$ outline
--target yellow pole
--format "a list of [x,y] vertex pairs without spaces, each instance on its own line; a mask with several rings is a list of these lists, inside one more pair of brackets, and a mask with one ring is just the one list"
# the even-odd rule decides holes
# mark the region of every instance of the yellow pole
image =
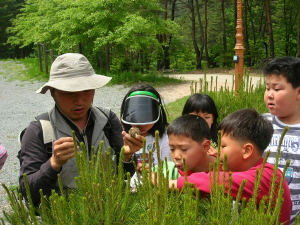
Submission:
[[244,53],[243,38],[244,40],[243,33],[243,29],[242,10],[242,0],[237,0],[237,17],[236,36],[236,44],[234,49],[235,51],[235,55],[238,56],[238,62],[235,63],[235,92],[237,92],[239,88],[239,83],[243,80],[244,62]]

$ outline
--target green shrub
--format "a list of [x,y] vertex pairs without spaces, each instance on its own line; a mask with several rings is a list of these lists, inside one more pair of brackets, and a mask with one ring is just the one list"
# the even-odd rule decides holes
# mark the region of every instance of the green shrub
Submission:
[[136,84],[141,82],[145,83],[149,83],[152,85],[156,85],[158,86],[167,84],[165,83],[172,84],[178,84],[183,82],[184,81],[178,79],[167,76],[156,72],[151,72],[151,71],[147,73],[141,73],[125,72],[113,73],[107,74],[107,76],[111,76],[112,78],[111,82],[108,84],[124,84],[129,85]]
[[7,71],[9,71],[9,75],[4,73],[2,75],[9,80],[33,81],[37,80],[41,81],[45,81],[48,80],[49,76],[44,72],[40,72],[39,63],[38,59],[36,58],[25,58],[16,60],[11,59],[3,60],[1,61],[7,61],[0,66]]
[[[152,186],[151,175],[145,168],[142,173],[143,184],[138,186],[136,192],[132,192],[129,186],[129,181],[124,180],[124,173],[121,159],[119,165],[115,165],[110,149],[102,154],[101,144],[97,154],[89,160],[85,148],[81,146],[83,150],[75,154],[79,175],[76,179],[77,190],[69,190],[67,196],[60,184],[60,194],[53,191],[49,199],[41,198],[41,205],[39,209],[35,209],[30,203],[27,209],[21,195],[16,189],[9,189],[3,184],[9,198],[13,212],[4,212],[4,217],[0,221],[3,225],[7,222],[11,224],[32,224],[61,225],[70,224],[74,225],[89,224],[172,224],[193,224],[279,224],[278,220],[281,206],[280,199],[274,208],[264,202],[257,208],[255,197],[257,193],[260,175],[258,173],[254,198],[247,203],[238,197],[236,201],[242,204],[232,204],[233,200],[230,195],[224,194],[224,185],[216,185],[213,176],[211,182],[212,194],[207,198],[202,198],[197,188],[190,184],[186,184],[183,190],[169,189],[167,179],[163,177],[163,160],[158,167],[158,174],[156,178],[157,186]],[[208,86],[206,79],[200,80],[198,90],[197,83],[191,84],[191,93],[199,92],[210,94],[215,101],[219,112],[220,121],[228,114],[241,108],[256,108],[260,113],[267,112],[263,101],[264,83],[254,89],[246,75],[238,93],[231,90],[225,85],[220,91],[212,90],[212,86]],[[166,106],[169,112],[176,112],[171,116],[175,118],[181,114],[182,107],[188,97],[186,97]],[[171,105],[176,106],[178,110],[170,110]],[[273,179],[273,191],[275,186],[275,179]],[[279,194],[284,190],[280,187]],[[218,170],[217,163],[214,170]]]
[[[197,188],[186,182],[184,188],[180,191],[176,189],[168,189],[168,179],[163,176],[163,159],[159,162],[157,174],[154,178],[156,185],[152,185],[152,173],[145,169],[142,170],[143,184],[137,186],[137,190],[133,192],[129,185],[129,179],[124,181],[124,174],[122,162],[116,165],[110,150],[103,152],[101,143],[97,153],[90,160],[83,144],[82,151],[75,151],[76,161],[80,175],[76,178],[77,190],[69,190],[66,195],[59,178],[60,194],[53,191],[49,199],[42,197],[39,209],[34,208],[28,194],[29,205],[28,209],[17,190],[10,190],[3,184],[8,195],[13,212],[4,212],[5,219],[1,218],[0,222],[4,225],[6,221],[10,224],[28,224],[63,225],[68,224],[75,225],[90,224],[88,225],[99,224],[174,224],[178,225],[193,224],[256,224],[278,224],[282,198],[279,199],[273,207],[264,200],[257,207],[255,197],[258,193],[258,188],[261,176],[261,172],[258,172],[254,194],[254,198],[247,202],[240,198],[243,187],[242,184],[235,204],[230,195],[226,195],[224,185],[220,185],[216,180],[219,172],[218,159],[214,166],[216,176],[211,176],[211,195],[207,198],[202,198]],[[274,173],[271,186],[272,190],[269,198],[273,199],[274,191],[277,187],[276,178],[276,173]],[[278,197],[283,193],[282,184],[284,177],[282,177],[279,187]],[[24,175],[27,193],[29,193],[29,186]],[[156,144],[159,136],[157,131],[156,136]],[[281,150],[278,149],[277,159]],[[159,157],[159,144],[157,153]]]
[[[229,87],[227,83],[223,86],[217,91],[216,89],[218,81],[218,76],[215,80],[211,79],[208,83],[206,76],[198,82],[192,82],[190,89],[191,89],[191,94],[198,93],[204,93],[210,95],[215,102],[219,115],[218,122],[222,121],[224,117],[233,112],[243,108],[251,108],[256,109],[259,113],[263,113],[268,112],[263,99],[265,88],[265,84],[262,78],[256,88],[254,86],[250,77],[247,73],[243,78],[242,83],[238,85],[240,87],[237,93],[234,91],[233,87]],[[168,119],[169,122],[180,116],[184,105],[189,96],[186,96],[174,102],[168,104],[166,108],[169,114]],[[212,87],[215,82],[215,88]]]

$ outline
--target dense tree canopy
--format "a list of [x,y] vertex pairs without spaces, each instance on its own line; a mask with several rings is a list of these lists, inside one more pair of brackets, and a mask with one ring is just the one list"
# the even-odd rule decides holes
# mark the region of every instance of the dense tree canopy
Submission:
[[[0,25],[1,35],[0,40],[2,52],[6,42],[13,47],[26,47],[31,49],[38,43],[45,43],[57,54],[68,52],[80,52],[92,58],[102,69],[114,71],[140,71],[170,69],[184,70],[199,69],[206,65],[210,67],[233,67],[232,58],[234,54],[236,23],[236,0],[103,0],[93,0],[89,1],[81,0],[53,0],[49,1],[41,0],[2,0],[0,4],[0,12],[1,21],[6,21]],[[243,13],[245,60],[246,66],[261,66],[267,59],[284,55],[298,56],[300,51],[299,41],[300,23],[299,9],[300,5],[299,0],[243,0]]]

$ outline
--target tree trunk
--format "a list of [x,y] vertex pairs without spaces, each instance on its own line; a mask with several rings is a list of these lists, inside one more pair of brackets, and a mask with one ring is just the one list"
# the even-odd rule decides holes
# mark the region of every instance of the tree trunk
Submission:
[[110,72],[110,59],[111,55],[110,52],[111,54],[110,50],[110,46],[108,43],[105,48],[106,54],[106,71],[109,72]]
[[79,43],[79,53],[82,54],[83,54],[83,43]]
[[283,3],[283,15],[284,21],[285,27],[284,25],[285,41],[285,50],[284,48],[285,52],[285,55],[289,55],[289,43],[288,45],[289,40],[289,36],[288,21],[287,22],[288,18],[286,17],[288,17],[286,9],[286,1],[284,0]]
[[197,0],[195,0],[196,7],[197,13],[197,18],[199,26],[200,34],[200,38],[199,36],[200,42],[200,47],[199,51],[201,60],[200,62],[202,61],[203,53],[204,48],[205,44],[204,30],[203,25],[201,18],[201,14],[199,6],[199,1]]
[[222,37],[223,53],[223,65],[221,66],[225,66],[226,64],[226,59],[227,47],[227,43],[226,28],[225,13],[224,0],[221,0],[221,7],[222,23]]
[[197,43],[196,38],[196,24],[195,17],[194,6],[194,2],[193,0],[189,0],[191,13],[192,30],[192,40],[196,56],[196,69],[201,69],[201,64],[202,56]]
[[157,39],[162,46],[162,50],[163,49],[161,52],[160,50],[158,54],[157,65],[157,71],[159,71],[163,69],[164,69],[164,51],[163,40],[163,36],[162,34],[158,34],[156,35]]
[[234,28],[236,28],[237,24],[237,0],[234,0]]
[[204,27],[204,38],[205,42],[204,43],[205,55],[207,64],[206,64],[208,69],[210,66],[209,58],[208,49],[208,40],[207,35],[208,37],[207,32],[208,23],[207,10],[207,6],[208,0],[205,0],[204,3],[204,16],[205,20]]
[[[170,46],[172,36],[169,37],[169,40],[167,44],[167,38],[166,34],[161,34],[163,35],[158,35],[158,39],[159,41],[162,45],[163,53],[162,51],[161,56],[157,61],[157,70],[168,69],[170,69],[170,65],[169,48],[169,44]],[[164,0],[164,20],[166,21],[168,18],[168,0]],[[172,4],[172,7],[175,7],[175,4],[176,0],[174,0]],[[173,19],[174,21],[174,16]],[[173,8],[172,9],[173,11]]]
[[[163,44],[164,42],[163,51],[163,68],[166,69],[170,69],[170,65],[169,50],[169,46],[167,44],[167,39],[166,34],[163,34]],[[168,18],[168,0],[165,0],[164,5],[165,12],[164,17],[165,22]]]
[[101,55],[100,51],[98,54],[97,52],[97,58],[98,66],[99,68],[103,68],[103,60],[101,56]]
[[268,24],[269,38],[270,52],[270,56],[271,58],[275,58],[274,45],[273,30],[271,17],[270,2],[269,0],[265,0],[266,8],[266,12]]
[[249,53],[250,47],[249,43],[248,28],[248,11],[249,9],[248,0],[244,0],[244,9],[245,7],[243,19],[244,25],[244,36],[245,52],[246,65],[249,67],[251,67],[251,63],[250,52]]
[[[170,60],[170,56],[169,51],[171,45],[172,39],[172,33],[169,37],[168,41],[168,45],[166,46],[165,55],[165,67],[166,69],[170,69],[170,64],[171,64]],[[173,0],[172,4],[171,5],[171,21],[174,21],[175,19],[176,2],[178,0]]]

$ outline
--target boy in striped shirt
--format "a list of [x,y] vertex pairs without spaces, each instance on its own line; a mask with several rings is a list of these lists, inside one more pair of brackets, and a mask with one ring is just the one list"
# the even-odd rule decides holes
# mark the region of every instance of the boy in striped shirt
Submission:
[[264,95],[264,101],[269,112],[270,113],[263,114],[272,122],[274,131],[271,141],[265,152],[270,151],[271,153],[268,159],[269,163],[274,164],[280,138],[285,127],[288,125],[289,129],[284,137],[280,152],[279,167],[283,168],[288,160],[290,160],[290,165],[287,170],[285,176],[290,188],[292,204],[291,224],[295,222],[295,217],[300,213],[300,59],[295,57],[285,56],[283,57],[275,58],[266,65],[263,72],[266,78],[266,89]]

